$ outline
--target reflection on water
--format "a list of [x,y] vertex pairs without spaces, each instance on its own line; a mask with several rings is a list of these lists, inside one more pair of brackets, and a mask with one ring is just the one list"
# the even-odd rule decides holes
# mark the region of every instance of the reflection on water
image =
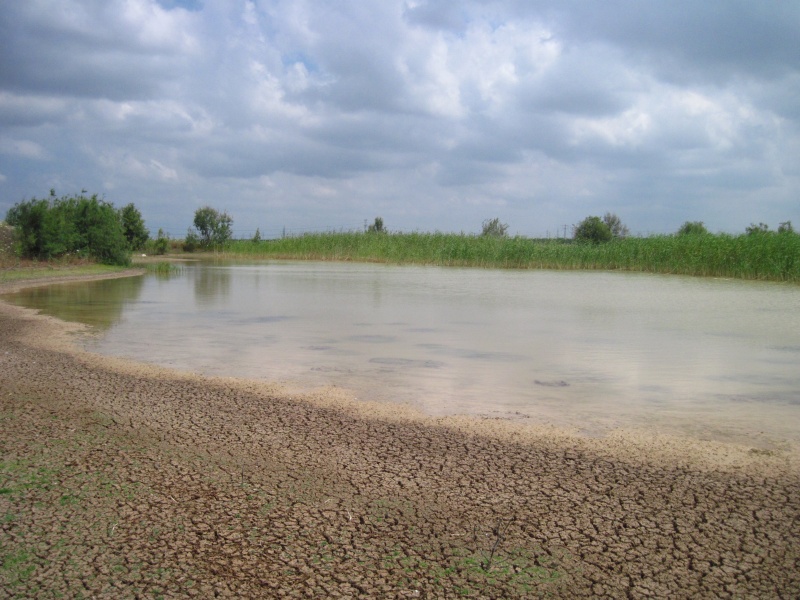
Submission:
[[222,305],[226,303],[230,292],[231,282],[231,274],[229,269],[218,267],[209,267],[202,269],[193,269],[189,270],[189,276],[193,283],[194,299],[200,306],[210,307],[216,305]]
[[121,321],[126,304],[137,300],[143,288],[144,282],[143,277],[129,277],[123,279],[105,280],[83,283],[71,283],[32,288],[3,296],[4,300],[23,306],[40,310],[45,314],[66,320],[85,323],[104,331]]
[[205,373],[277,380],[304,387],[334,384],[351,390],[360,397],[413,404],[432,414],[468,413],[531,419],[598,432],[620,425],[642,424],[711,438],[768,435],[796,439],[800,430],[800,292],[797,286],[615,273],[477,270],[320,263],[272,262],[268,263],[189,266],[173,279],[138,278],[32,290],[15,299],[62,316],[112,327],[101,337],[87,342],[93,350]]

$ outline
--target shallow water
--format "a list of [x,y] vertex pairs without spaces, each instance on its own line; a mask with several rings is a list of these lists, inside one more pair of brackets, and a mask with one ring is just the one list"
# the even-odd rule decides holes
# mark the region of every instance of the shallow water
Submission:
[[193,263],[169,278],[154,276],[33,289],[5,298],[65,318],[88,322],[103,332],[84,341],[90,350],[202,373],[280,381],[300,389],[335,384],[362,398],[408,403],[434,415],[466,413],[550,423],[600,435],[614,427],[643,425],[703,438],[745,440],[762,445],[800,439],[800,290],[797,286],[709,279],[596,272],[510,271],[336,263],[262,262],[226,264]]

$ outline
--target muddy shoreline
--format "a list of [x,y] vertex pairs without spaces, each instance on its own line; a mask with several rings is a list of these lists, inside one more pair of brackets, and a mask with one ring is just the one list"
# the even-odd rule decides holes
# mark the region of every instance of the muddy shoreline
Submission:
[[84,353],[70,343],[70,332],[80,328],[0,302],[0,396],[1,432],[0,513],[3,560],[0,589],[2,597],[229,597],[233,598],[326,597],[400,598],[511,597],[737,597],[800,597],[800,473],[795,447],[773,450],[624,431],[600,440],[583,438],[558,430],[489,419],[428,418],[401,407],[354,402],[330,389],[300,397],[265,384],[195,376]]

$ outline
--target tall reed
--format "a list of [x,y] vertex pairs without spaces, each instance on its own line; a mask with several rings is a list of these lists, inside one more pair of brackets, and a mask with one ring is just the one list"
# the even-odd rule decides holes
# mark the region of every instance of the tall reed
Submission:
[[499,237],[438,233],[405,233],[389,234],[344,232],[312,234],[281,239],[255,242],[248,240],[230,242],[225,249],[228,254],[273,258],[378,262],[501,268],[582,269],[618,270],[763,280],[800,282],[800,235],[774,233],[751,235],[701,235],[634,237],[615,240],[604,244],[582,244],[567,240],[538,240],[520,237]]

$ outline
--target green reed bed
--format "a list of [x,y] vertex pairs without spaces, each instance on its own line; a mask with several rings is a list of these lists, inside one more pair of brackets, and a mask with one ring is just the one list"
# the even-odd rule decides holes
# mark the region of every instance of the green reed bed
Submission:
[[374,233],[324,233],[257,242],[241,240],[229,243],[224,250],[229,254],[277,258],[322,260],[360,261],[496,268],[584,269],[619,270],[764,280],[800,282],[800,235],[772,233],[734,236],[721,234],[716,235],[655,236],[643,238],[625,238],[602,244],[583,244],[565,240],[538,240],[519,237],[508,238],[459,234],[429,233],[378,234]]

